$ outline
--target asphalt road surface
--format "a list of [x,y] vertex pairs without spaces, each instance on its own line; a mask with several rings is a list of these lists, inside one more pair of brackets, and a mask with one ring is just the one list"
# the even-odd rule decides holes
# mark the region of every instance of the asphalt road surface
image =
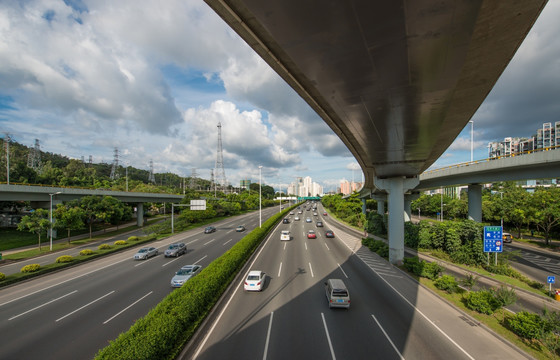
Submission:
[[[311,215],[313,223],[305,223],[309,213],[304,210],[302,220],[280,225],[264,244],[248,270],[262,270],[268,274],[263,292],[244,292],[242,280],[238,282],[231,295],[217,311],[215,320],[202,329],[197,345],[187,350],[183,358],[190,359],[402,359],[522,359],[526,356],[489,332],[466,316],[417,284],[410,278],[367,249],[356,246],[360,239],[338,227],[327,217]],[[329,309],[323,283],[329,278],[341,278],[349,288],[351,299],[351,309]],[[280,230],[291,230],[293,241],[280,241]],[[311,228],[317,232],[318,239],[307,239],[306,234]],[[324,238],[325,229],[333,229],[337,238]],[[322,220],[326,227],[317,229],[316,220]],[[324,212],[319,205],[318,214]]]
[[[217,228],[217,232],[205,235],[202,228],[192,230],[149,244],[158,248],[161,255],[140,262],[132,259],[139,247],[127,250],[59,272],[34,279],[0,290],[0,331],[1,337],[0,359],[92,359],[96,353],[132,325],[136,320],[145,315],[167,295],[171,292],[170,281],[176,271],[182,266],[190,264],[200,264],[204,267],[227,250],[259,224],[259,214],[257,212],[220,221],[214,224]],[[177,258],[164,258],[163,251],[172,242],[185,242],[188,247],[188,253]],[[263,220],[278,212],[277,208],[263,209]],[[235,228],[239,225],[246,225],[247,232],[236,233]]]

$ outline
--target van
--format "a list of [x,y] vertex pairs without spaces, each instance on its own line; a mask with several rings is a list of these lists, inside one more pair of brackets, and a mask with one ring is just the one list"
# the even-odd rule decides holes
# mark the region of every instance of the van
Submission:
[[337,307],[348,308],[350,307],[350,295],[348,290],[344,282],[340,279],[328,279],[325,283],[325,290],[327,299],[329,304],[329,308]]
[[286,230],[282,230],[280,239],[283,241],[288,240],[288,241],[291,240],[291,236],[290,231]]

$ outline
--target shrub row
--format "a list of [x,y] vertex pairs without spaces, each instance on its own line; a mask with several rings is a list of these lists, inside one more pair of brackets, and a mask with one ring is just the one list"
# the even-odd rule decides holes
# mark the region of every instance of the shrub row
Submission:
[[4,280],[6,276],[5,275],[5,274],[0,272],[0,281]]
[[246,236],[224,254],[215,260],[198,275],[187,282],[181,287],[172,292],[144,317],[138,320],[127,332],[123,333],[108,346],[98,352],[95,359],[174,359],[194,333],[199,325],[226,289],[248,259],[273,227],[281,220],[290,209],[288,209],[267,220],[261,227],[254,230]]
[[441,275],[443,268],[439,263],[433,262],[427,262],[416,257],[410,258],[403,258],[403,265],[406,270],[420,277],[424,277],[433,280],[437,279]]
[[461,221],[454,221],[436,222],[422,221],[418,224],[413,224],[409,222],[405,223],[405,233],[404,240],[406,246],[416,249],[425,249],[445,252],[455,262],[471,265],[478,265],[486,263],[486,258],[483,248],[482,236],[483,232],[483,224],[470,220],[465,220]]
[[75,259],[72,256],[68,255],[63,255],[59,257],[54,261],[57,263],[68,263],[73,261]]
[[372,238],[362,238],[362,244],[367,247],[373,252],[375,252],[380,255],[380,256],[385,258],[388,259],[389,255],[389,248],[388,246],[384,241],[380,240],[376,240]]
[[30,264],[26,265],[21,268],[21,272],[24,273],[30,273],[38,271],[40,269],[40,265],[38,264]]
[[114,242],[114,245],[120,246],[124,245],[127,245],[127,242],[124,240],[118,240]]

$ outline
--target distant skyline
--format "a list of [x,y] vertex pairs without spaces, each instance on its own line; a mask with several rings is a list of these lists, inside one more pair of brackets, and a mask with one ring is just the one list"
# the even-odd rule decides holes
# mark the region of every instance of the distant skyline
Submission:
[[[225,172],[229,183],[237,185],[242,178],[258,179],[261,165],[263,182],[275,188],[285,187],[297,177],[310,176],[328,191],[336,189],[342,179],[361,181],[362,175],[357,163],[338,137],[280,77],[275,73],[201,0],[166,0],[163,4],[142,0],[40,0],[0,2],[0,135],[8,132],[18,142],[30,147],[38,137],[43,151],[57,153],[78,159],[92,157],[94,162],[112,163],[114,147],[118,147],[123,163],[149,171],[149,160],[153,159],[155,172],[171,172],[188,177],[194,167],[200,177],[208,179],[216,161],[217,125],[221,121]],[[508,136],[527,136],[543,123],[560,120],[560,42],[556,39],[560,31],[560,0],[550,0],[548,4],[494,88],[474,116],[474,159],[487,158],[487,142],[500,140]],[[432,167],[438,167],[470,160],[470,123]]]

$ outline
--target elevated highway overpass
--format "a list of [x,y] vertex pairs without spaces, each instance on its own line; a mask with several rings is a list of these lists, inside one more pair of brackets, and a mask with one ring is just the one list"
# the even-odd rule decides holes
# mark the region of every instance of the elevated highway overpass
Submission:
[[419,185],[419,175],[430,167],[443,153],[466,125],[492,88],[524,39],[548,1],[544,0],[518,1],[498,0],[456,1],[414,0],[384,1],[356,0],[352,1],[286,0],[277,2],[254,0],[205,0],[317,113],[341,139],[358,161],[365,175],[365,188],[373,192],[388,193],[390,262],[400,263],[404,255],[404,194]]
[[178,202],[184,199],[182,195],[159,193],[151,193],[129,192],[94,189],[75,188],[63,187],[0,184],[0,201],[31,201],[34,207],[42,207],[49,208],[52,194],[53,203],[78,199],[82,197],[95,195],[100,196],[111,196],[121,201],[129,203],[135,203],[137,207],[137,222],[138,226],[143,226],[143,204],[147,202],[167,203],[172,202]]
[[[457,164],[424,172],[418,176],[418,184],[414,189],[410,189],[404,196],[404,221],[410,220],[411,212],[411,202],[418,197],[421,191],[451,186],[468,186],[468,215],[470,219],[480,222],[482,218],[482,184],[505,181],[518,181],[538,179],[560,179],[560,149],[536,151],[498,158],[492,158]],[[383,214],[387,197],[385,192],[378,189],[373,189],[362,188],[361,193],[364,203],[366,198],[375,198],[378,202],[378,212]]]

